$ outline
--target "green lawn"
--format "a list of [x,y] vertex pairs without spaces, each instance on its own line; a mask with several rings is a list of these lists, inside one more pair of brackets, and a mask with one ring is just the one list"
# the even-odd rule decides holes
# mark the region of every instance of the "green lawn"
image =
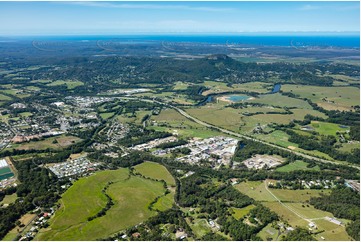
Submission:
[[284,166],[280,167],[277,168],[276,171],[283,172],[288,172],[298,170],[320,170],[318,166],[313,166],[315,167],[309,168],[306,166],[309,164],[303,161],[296,161],[291,163],[290,163]]
[[158,180],[164,180],[167,184],[171,186],[175,186],[175,181],[174,179],[167,169],[163,166],[157,163],[153,162],[142,162],[144,163],[138,165],[134,167],[136,171],[137,172],[143,175],[143,176]]
[[[92,176],[80,179],[65,193],[60,201],[62,205],[55,215],[50,221],[50,229],[40,232],[36,238],[38,240],[93,240],[105,238],[121,230],[135,225],[143,221],[157,213],[148,209],[149,204],[158,196],[161,196],[165,192],[162,183],[153,181],[135,176],[128,177],[129,173],[127,169],[119,169],[112,171],[101,171]],[[107,200],[105,196],[101,191],[109,182],[114,182],[108,188],[107,193],[112,199],[114,204],[105,215],[88,222],[87,218],[99,212],[105,205]]]

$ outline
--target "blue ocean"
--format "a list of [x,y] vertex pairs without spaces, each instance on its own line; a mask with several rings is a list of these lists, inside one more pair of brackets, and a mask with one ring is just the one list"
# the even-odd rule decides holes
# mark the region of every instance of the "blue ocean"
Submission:
[[[337,47],[360,48],[360,36],[355,34],[354,35],[336,34],[314,35],[295,34],[283,35],[273,35],[269,34],[265,35],[251,35],[241,34],[239,35],[126,35],[86,36],[70,36],[32,37],[32,39],[43,40],[56,40],[79,41],[116,40],[135,44],[138,43],[153,43],[164,42],[191,43],[224,44],[241,46],[239,45],[252,46],[290,46],[299,47],[306,46],[329,47]],[[23,37],[27,39],[31,37]]]

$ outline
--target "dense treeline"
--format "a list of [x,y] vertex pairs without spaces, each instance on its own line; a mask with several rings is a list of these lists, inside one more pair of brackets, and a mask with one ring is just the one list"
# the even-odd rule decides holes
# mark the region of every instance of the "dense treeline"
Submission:
[[155,147],[158,148],[163,149],[172,148],[183,145],[187,144],[187,141],[180,139],[180,140],[166,143],[159,144],[158,146]]
[[[181,229],[185,231],[189,236],[193,236],[192,230],[184,219],[185,215],[178,207],[174,206],[174,207],[168,210],[159,213],[141,224],[130,228],[125,231],[125,234],[132,240],[143,241],[170,241],[171,239],[169,235],[171,233],[176,233],[177,229]],[[111,237],[104,240],[110,240],[121,239],[121,237],[124,233],[120,233],[116,235]],[[162,228],[164,224],[168,224],[167,229],[168,234],[164,233],[164,228]],[[136,233],[139,233],[137,237],[131,236]]]
[[331,212],[335,217],[349,219],[353,221],[347,225],[346,230],[350,236],[357,240],[361,239],[360,238],[360,196],[358,192],[354,191],[350,188],[346,187],[340,187],[333,190],[330,195],[323,195],[320,197],[312,197],[310,200],[310,204],[312,204],[315,208],[326,211]]
[[309,202],[316,207],[315,208],[323,210],[330,212],[335,216],[340,218],[344,218],[348,219],[353,220],[359,219],[360,213],[359,204],[360,206],[360,198],[358,193],[347,187],[333,189],[330,195],[324,195],[320,197],[312,197]]
[[360,239],[360,219],[358,219],[356,220],[351,222],[346,228],[347,233],[354,239],[356,240],[354,241],[359,241]]
[[[265,81],[273,77],[280,79],[285,83],[326,86],[331,86],[334,79],[328,76],[320,76],[317,71],[330,74],[339,74],[341,70],[345,75],[358,76],[360,71],[354,66],[342,64],[312,63],[313,64],[305,63],[300,64],[288,63],[246,63],[237,61],[225,55],[215,55],[201,59],[187,60],[169,58],[129,57],[82,58],[68,58],[62,62],[58,62],[56,67],[40,68],[36,70],[24,72],[24,75],[34,79],[67,80],[79,80],[86,84],[75,88],[72,90],[80,95],[100,92],[117,88],[134,87],[141,83],[150,83],[162,86],[172,85],[177,81],[182,81],[194,83],[201,83],[206,77],[212,80],[221,79],[228,83],[235,83],[257,81]],[[51,89],[55,92],[65,94],[68,92],[66,85],[52,86]],[[3,84],[11,83],[11,77],[4,76],[3,80]],[[39,83],[40,88],[50,88]]]
[[282,239],[285,241],[315,241],[315,238],[310,234],[308,230],[303,228],[297,227],[296,228],[296,229],[287,233],[287,235]]
[[148,142],[155,139],[165,138],[171,136],[171,134],[166,132],[155,131],[155,130],[142,129],[138,127],[134,126],[132,126],[126,136],[118,141],[118,144],[124,146],[129,147]]
[[332,158],[358,164],[360,160],[360,149],[356,148],[350,151],[352,152],[344,152],[338,151],[334,145],[337,141],[335,137],[330,135],[326,136],[321,136],[320,140],[315,136],[309,136],[301,135],[291,130],[288,129],[284,131],[289,135],[288,141],[298,144],[300,148],[307,150],[317,150],[330,155]]
[[41,206],[45,208],[51,207],[60,198],[59,193],[60,187],[63,183],[57,180],[57,178],[50,173],[47,169],[39,167],[31,161],[23,161],[19,162],[13,162],[18,172],[18,178],[21,183],[17,186],[16,191],[19,198],[16,201],[5,208],[0,209],[0,238],[4,237],[8,231],[15,227],[15,222],[24,214],[35,208],[35,206]]

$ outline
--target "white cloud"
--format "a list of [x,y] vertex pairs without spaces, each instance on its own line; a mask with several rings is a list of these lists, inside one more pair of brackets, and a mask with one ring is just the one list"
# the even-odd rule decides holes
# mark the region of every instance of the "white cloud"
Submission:
[[299,10],[306,11],[308,11],[317,10],[321,8],[319,6],[307,4],[307,5],[302,6]]

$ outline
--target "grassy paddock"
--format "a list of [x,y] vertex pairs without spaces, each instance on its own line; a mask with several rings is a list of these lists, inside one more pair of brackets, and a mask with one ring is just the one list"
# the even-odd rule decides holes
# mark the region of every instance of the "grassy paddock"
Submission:
[[[35,239],[40,240],[94,240],[108,237],[112,234],[121,230],[137,224],[156,214],[157,213],[148,209],[149,204],[158,196],[161,196],[165,192],[162,183],[153,181],[135,176],[129,176],[129,172],[126,168],[112,171],[101,171],[92,176],[83,178],[75,182],[73,186],[63,195],[60,201],[61,207],[50,221],[50,229],[40,231]],[[109,187],[107,191],[108,195],[112,198],[114,204],[106,213],[106,215],[97,218],[91,221],[87,221],[87,218],[96,214],[105,206],[107,200],[105,196],[101,191],[109,182],[113,182]]]
[[318,166],[317,166],[310,168],[307,167],[308,163],[307,163],[303,161],[297,161],[290,163],[284,166],[277,168],[276,171],[283,172],[288,172],[298,170],[320,170]]
[[320,106],[326,109],[331,110],[337,110],[335,109],[344,110],[350,110],[351,106],[360,105],[360,92],[359,88],[355,87],[327,87],[299,85],[282,85],[282,90],[286,92],[291,92],[298,95],[303,98],[307,98],[316,103]]
[[164,180],[168,185],[175,186],[175,181],[174,179],[167,169],[163,166],[157,163],[153,162],[145,162],[143,163],[138,165],[134,167],[136,171],[146,177],[159,180]]
[[236,185],[234,187],[242,193],[258,201],[276,201],[276,199],[265,189],[265,185],[263,182],[259,181],[246,181],[248,182],[243,182]]
[[249,205],[243,208],[231,208],[231,209],[234,213],[232,214],[234,218],[238,220],[242,218],[247,215],[250,211],[252,209],[256,206],[252,204],[250,205]]

